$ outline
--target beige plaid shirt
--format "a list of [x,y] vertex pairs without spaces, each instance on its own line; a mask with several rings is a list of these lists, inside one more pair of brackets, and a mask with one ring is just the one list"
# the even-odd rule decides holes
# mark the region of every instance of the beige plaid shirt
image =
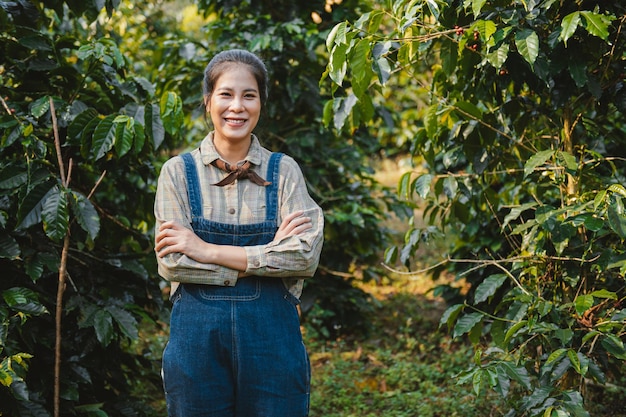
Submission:
[[[322,247],[324,222],[322,210],[310,197],[301,171],[297,163],[290,157],[285,155],[280,161],[280,178],[278,190],[278,225],[287,214],[300,210],[312,219],[312,228],[300,235],[286,237],[279,241],[261,245],[244,247],[247,255],[247,274],[272,278],[282,278],[289,291],[298,298],[301,294],[304,278],[313,276],[317,268]],[[190,152],[196,162],[202,195],[204,217],[215,222],[234,224],[249,224],[265,220],[265,188],[244,179],[223,187],[211,186],[227,175],[209,163],[220,157],[213,143],[213,136],[211,132],[202,142],[199,148]],[[187,194],[187,184],[184,164],[181,157],[173,157],[163,165],[158,181],[155,204],[156,229],[165,221],[173,220],[191,229],[191,211]],[[237,283],[238,271],[218,265],[200,263],[179,253],[173,253],[161,258],[157,256],[159,275],[172,282],[172,293],[179,283],[191,283],[233,286]],[[265,179],[271,152],[261,146],[254,134],[247,158],[253,165],[256,172]]]

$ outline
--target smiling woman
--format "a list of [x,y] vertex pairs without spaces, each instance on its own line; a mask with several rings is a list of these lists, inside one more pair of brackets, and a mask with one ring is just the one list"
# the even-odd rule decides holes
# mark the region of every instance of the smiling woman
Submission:
[[217,82],[214,91],[207,100],[206,107],[214,127],[214,143],[220,149],[223,156],[227,161],[234,163],[244,158],[250,145],[251,134],[259,119],[261,108],[261,102],[256,80],[250,70],[245,66],[231,64]]
[[264,149],[253,132],[267,97],[267,72],[261,60],[249,52],[236,50],[221,52],[206,66],[204,84],[204,104],[214,127],[195,151],[171,159],[164,165],[160,174],[155,204],[157,260],[160,274],[172,282],[172,311],[169,341],[163,355],[163,375],[169,416],[218,416],[229,417],[282,416],[303,417],[308,415],[310,376],[309,360],[302,339],[297,308],[304,278],[313,276],[318,265],[323,239],[323,217],[321,209],[309,196],[300,168],[291,157]]

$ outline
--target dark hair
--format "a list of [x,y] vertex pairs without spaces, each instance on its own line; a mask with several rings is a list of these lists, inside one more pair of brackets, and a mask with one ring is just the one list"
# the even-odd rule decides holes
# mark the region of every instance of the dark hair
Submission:
[[247,65],[257,82],[262,106],[264,109],[268,96],[268,73],[266,67],[261,59],[254,54],[248,51],[239,49],[234,49],[221,52],[214,56],[205,68],[203,83],[203,96],[205,100],[210,96],[213,91],[217,79],[233,64],[242,64]]

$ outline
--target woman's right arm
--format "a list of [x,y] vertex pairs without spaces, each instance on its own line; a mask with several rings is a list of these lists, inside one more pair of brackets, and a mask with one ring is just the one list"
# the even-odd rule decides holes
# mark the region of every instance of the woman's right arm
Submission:
[[[174,157],[164,164],[158,179],[154,210],[156,220],[155,229],[155,238],[159,233],[164,222],[174,222],[193,233],[191,222],[191,212],[188,200],[186,176],[183,160],[179,157]],[[209,284],[227,286],[235,285],[240,274],[237,270],[212,263],[199,262],[180,252],[174,252],[161,256],[157,256],[158,270],[160,275],[166,280],[185,283]],[[159,243],[155,241],[155,247]]]

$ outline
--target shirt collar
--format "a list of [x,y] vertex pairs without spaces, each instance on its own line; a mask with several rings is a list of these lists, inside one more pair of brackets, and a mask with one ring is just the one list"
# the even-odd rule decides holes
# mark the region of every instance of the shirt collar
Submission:
[[[221,158],[213,142],[213,136],[214,132],[210,132],[203,140],[200,146],[200,151],[203,164],[208,165],[215,160]],[[252,134],[252,140],[247,155],[244,160],[250,161],[250,163],[256,166],[260,166],[262,159],[262,148],[256,135]]]

